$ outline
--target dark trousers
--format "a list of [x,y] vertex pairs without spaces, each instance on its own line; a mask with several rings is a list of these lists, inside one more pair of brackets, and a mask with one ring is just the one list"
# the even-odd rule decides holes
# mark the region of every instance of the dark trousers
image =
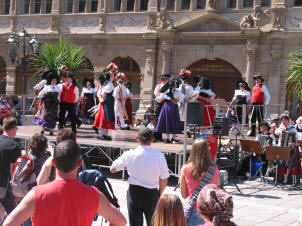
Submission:
[[[251,117],[252,129],[251,133],[254,134],[256,134],[256,120],[258,121],[258,125],[259,124],[263,122],[264,112],[263,106],[252,106],[252,113]],[[263,105],[263,103],[252,103],[252,105]],[[260,126],[258,126],[258,130],[260,131]]]
[[154,213],[157,203],[159,199],[159,193],[158,189],[147,189],[147,188],[135,185],[130,185],[127,194],[127,205],[129,218],[129,222],[130,226],[142,226],[143,224],[143,214],[145,215],[147,226],[151,226],[152,217]]
[[[155,105],[155,110],[156,124],[157,126],[157,123],[161,109],[163,105],[164,104],[156,102]],[[153,134],[155,139],[157,140],[161,140],[162,138],[162,133],[158,132],[154,132]]]
[[14,209],[17,205],[14,198],[10,185],[9,186],[7,190],[6,196],[2,199],[0,199],[0,202],[5,210],[7,215],[9,215]]
[[59,122],[59,127],[60,129],[64,127],[63,126],[65,121],[66,110],[67,111],[71,122],[71,125],[72,131],[76,132],[76,121],[75,108],[75,104],[73,103],[69,103],[61,102],[60,105]]

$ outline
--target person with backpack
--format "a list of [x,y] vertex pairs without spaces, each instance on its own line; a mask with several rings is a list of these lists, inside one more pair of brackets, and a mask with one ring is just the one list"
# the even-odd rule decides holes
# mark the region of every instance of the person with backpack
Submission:
[[24,198],[21,202],[6,219],[3,226],[21,225],[28,217],[32,217],[33,226],[38,225],[49,226],[58,225],[91,226],[93,220],[96,213],[102,216],[109,221],[111,225],[121,226],[126,224],[126,220],[119,210],[109,203],[105,196],[94,187],[86,185],[77,180],[77,175],[78,169],[81,163],[81,153],[80,148],[74,140],[66,140],[61,142],[55,147],[53,156],[56,168],[56,180],[44,185],[34,187]]
[[148,226],[152,226],[151,222],[153,214],[160,196],[164,191],[168,182],[169,172],[164,154],[152,148],[150,144],[154,141],[153,132],[148,128],[144,128],[139,131],[136,139],[140,145],[136,149],[124,152],[118,159],[114,161],[110,169],[111,174],[123,170],[126,166],[129,176],[128,181],[130,185],[127,194],[127,203],[130,226],[138,226],[143,225],[143,214],[145,215],[146,221]]
[[0,202],[8,215],[16,206],[16,205],[9,181],[11,181],[14,164],[16,160],[21,154],[21,146],[12,139],[16,136],[17,130],[17,119],[10,117],[3,120],[3,125],[4,131],[3,135],[0,135],[0,193]]

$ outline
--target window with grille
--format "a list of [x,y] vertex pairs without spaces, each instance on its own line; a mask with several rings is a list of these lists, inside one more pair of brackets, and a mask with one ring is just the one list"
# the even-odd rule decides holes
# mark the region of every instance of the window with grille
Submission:
[[295,0],[295,6],[302,6],[302,0]]
[[237,0],[227,0],[226,3],[226,8],[236,8],[236,4]]
[[51,13],[52,7],[52,0],[46,0],[46,11],[44,11],[48,14]]
[[34,12],[35,14],[39,14],[41,9],[41,0],[35,0],[34,5]]
[[127,0],[127,11],[134,11],[134,6],[135,0]]
[[190,9],[190,2],[192,1],[188,0],[181,0],[181,9],[188,10],[186,9]]
[[86,2],[86,0],[79,0],[79,6],[78,4],[79,8],[78,6],[78,12],[81,13],[85,12]]
[[174,10],[175,8],[175,0],[167,0],[166,7],[167,10]]
[[4,3],[4,9],[3,13],[5,14],[9,14],[10,6],[10,0],[5,0]]
[[197,9],[205,9],[206,4],[206,0],[197,0],[196,10]]
[[97,12],[98,6],[98,0],[91,0],[91,7],[90,12]]
[[261,0],[261,7],[270,7],[271,5],[271,0]]
[[140,0],[140,11],[147,11],[148,7],[148,0]]
[[66,0],[66,13],[72,13],[73,11],[73,0]]
[[28,14],[29,12],[30,0],[24,0],[23,3],[23,14]]
[[253,6],[253,2],[255,1],[251,0],[244,0],[243,3],[243,8],[252,8]]

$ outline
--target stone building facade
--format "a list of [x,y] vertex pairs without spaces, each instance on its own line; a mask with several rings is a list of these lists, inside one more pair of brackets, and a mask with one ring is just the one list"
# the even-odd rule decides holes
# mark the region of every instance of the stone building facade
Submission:
[[[25,0],[21,1],[13,0],[0,0],[0,61],[1,91],[9,94],[20,93],[20,87],[23,80],[21,70],[9,61],[5,42],[8,38],[11,32],[19,32],[23,27],[30,33],[36,33],[39,39],[43,41],[53,41],[63,35],[71,39],[75,44],[83,46],[85,55],[92,65],[96,76],[110,62],[116,62],[134,84],[134,92],[141,95],[145,99],[150,99],[159,76],[164,73],[178,74],[181,68],[188,68],[195,74],[201,74],[206,76],[210,79],[212,88],[219,97],[229,100],[232,96],[237,81],[242,77],[252,86],[254,73],[259,73],[263,76],[271,94],[271,103],[290,103],[287,89],[283,75],[287,68],[288,55],[291,51],[299,49],[302,45],[302,0],[296,0]],[[27,71],[25,80],[28,94],[32,92],[31,86],[35,83],[31,78],[33,72]]]

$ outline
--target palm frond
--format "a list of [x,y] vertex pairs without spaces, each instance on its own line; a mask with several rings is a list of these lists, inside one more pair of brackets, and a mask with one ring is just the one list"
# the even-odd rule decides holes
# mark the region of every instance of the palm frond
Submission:
[[302,51],[300,50],[298,51],[289,53],[289,66],[286,74],[287,76],[286,81],[290,88],[290,92],[299,96],[302,97]]
[[39,55],[32,55],[29,61],[29,67],[37,71],[36,75],[40,75],[44,72],[48,70],[52,69],[56,70],[58,68],[62,65],[66,65],[68,67],[68,71],[75,76],[83,72],[92,71],[90,67],[87,64],[85,58],[83,54],[83,47],[78,47],[71,42],[71,41],[64,37],[60,37],[59,41],[55,43],[45,43],[42,49],[42,53]]

